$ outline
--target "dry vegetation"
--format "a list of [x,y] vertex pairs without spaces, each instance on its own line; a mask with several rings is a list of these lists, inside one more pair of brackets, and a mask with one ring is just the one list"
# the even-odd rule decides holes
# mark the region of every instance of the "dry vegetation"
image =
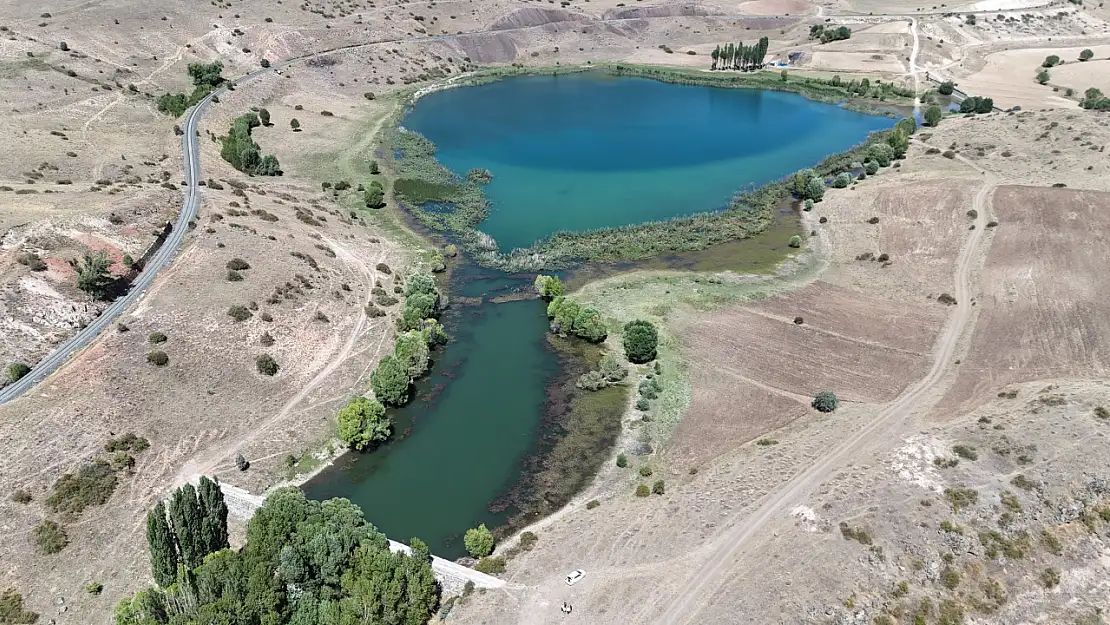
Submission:
[[[173,120],[154,109],[158,93],[188,90],[187,63],[221,60],[228,78],[304,56],[221,97],[200,124],[205,195],[198,219],[172,268],[112,330],[26,398],[0,408],[0,435],[8,443],[0,467],[1,588],[16,587],[30,608],[60,623],[103,622],[116,600],[147,580],[143,517],[149,504],[198,473],[217,474],[257,493],[288,474],[283,459],[292,452],[302,473],[322,462],[336,406],[358,387],[392,331],[392,308],[365,314],[373,286],[391,292],[415,245],[391,206],[373,214],[358,208],[377,129],[396,107],[389,92],[446,78],[479,64],[545,65],[619,60],[705,68],[714,44],[769,36],[773,58],[800,51],[804,70],[910,84],[911,15],[920,38],[919,68],[1008,106],[1061,109],[949,119],[916,135],[908,161],[828,197],[806,216],[810,252],[768,283],[725,275],[712,283],[686,276],[634,278],[584,289],[610,317],[647,316],[668,324],[664,396],[650,422],[629,421],[622,447],[635,448],[629,470],[608,469],[582,498],[535,530],[542,539],[512,563],[506,576],[521,589],[471,598],[450,616],[462,623],[555,622],[563,598],[591,623],[652,621],[674,597],[667,593],[728,545],[728,531],[924,375],[952,309],[936,300],[953,289],[953,271],[984,187],[1000,182],[983,220],[998,221],[973,259],[974,316],[953,368],[922,410],[875,433],[848,464],[837,465],[756,528],[740,557],[719,571],[689,616],[711,622],[869,622],[885,613],[906,623],[929,597],[936,623],[944,600],[985,622],[1088,622],[1106,591],[1100,553],[1106,506],[1105,389],[1092,379],[1106,375],[1104,260],[1107,118],[1082,111],[1062,91],[1104,84],[1105,59],[1079,64],[1068,56],[1087,46],[1106,57],[1106,10],[1016,1],[969,24],[970,2],[939,7],[887,0],[820,4],[823,17],[854,29],[850,40],[821,45],[807,39],[818,4],[793,0],[760,0],[732,5],[602,2],[276,2],[250,0],[194,4],[64,1],[60,4],[9,3],[0,12],[0,134],[8,139],[0,156],[0,362],[35,362],[104,307],[75,289],[70,259],[102,249],[125,276],[124,255],[140,260],[181,205],[182,158]],[[218,142],[236,116],[265,106],[273,122],[251,136],[283,165],[281,179],[245,178],[220,159]],[[89,506],[49,506],[51,488],[66,472],[89,480],[67,483]],[[841,409],[822,417],[808,406],[813,393],[827,388],[841,394]],[[1033,82],[1035,65],[1049,53],[1068,58],[1046,87]],[[109,440],[132,431],[150,441],[147,450],[106,450]],[[634,488],[665,478],[666,494],[634,498]],[[975,501],[952,510],[953,489],[975,489]],[[561,575],[586,568],[586,580],[567,589]],[[258,372],[263,353],[279,366],[272,377]],[[349,191],[321,191],[323,181],[352,183]],[[237,452],[253,463],[245,474],[234,467]],[[102,595],[82,592],[92,582],[104,584]]]

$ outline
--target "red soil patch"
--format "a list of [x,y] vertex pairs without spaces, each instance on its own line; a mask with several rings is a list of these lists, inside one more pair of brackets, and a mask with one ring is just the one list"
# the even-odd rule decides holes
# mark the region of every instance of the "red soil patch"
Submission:
[[992,209],[1000,222],[983,273],[979,317],[969,353],[959,370],[959,378],[941,403],[938,419],[970,411],[1011,383],[1066,377],[1105,377],[1110,371],[1110,278],[1107,268],[1107,234],[1110,230],[1110,193],[1010,186],[997,189]]

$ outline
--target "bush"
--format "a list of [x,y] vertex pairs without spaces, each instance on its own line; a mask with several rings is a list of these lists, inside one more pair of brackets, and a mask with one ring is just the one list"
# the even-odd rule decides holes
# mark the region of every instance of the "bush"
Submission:
[[973,489],[965,488],[945,488],[944,493],[954,511],[959,512],[960,508],[965,508],[976,503],[978,499],[978,492]]
[[75,474],[65,473],[53,485],[51,493],[45,501],[46,505],[52,512],[79,515],[86,507],[105,504],[117,486],[117,477],[108,462],[99,459],[83,466]]
[[1056,55],[1048,55],[1042,63],[1042,67],[1046,68],[1050,68],[1060,63],[1060,57]]
[[658,334],[654,325],[648,321],[640,320],[634,320],[624,326],[623,344],[626,356],[630,362],[639,364],[648,362],[655,359],[657,354]]
[[644,484],[637,485],[635,492],[635,496],[640,497],[647,497],[651,494],[650,490],[648,486]]
[[301,125],[298,119],[292,118],[290,122],[291,129],[295,132],[299,132],[301,129]]
[[250,464],[241,453],[237,453],[235,459],[236,468],[240,471],[245,471],[249,468]]
[[924,113],[924,120],[927,125],[931,127],[937,127],[943,116],[943,112],[939,106],[933,105],[928,107]]
[[226,263],[226,268],[230,270],[236,270],[238,271],[250,269],[250,266],[248,262],[240,258],[237,257],[230,260]]
[[557,276],[545,275],[537,275],[534,284],[534,289],[541,298],[547,301],[550,301],[559,296],[564,295],[564,286],[561,281]]
[[1079,61],[1088,61],[1095,55],[1091,49],[1084,49],[1079,56]]
[[494,539],[492,534],[483,523],[476,528],[468,529],[464,535],[464,545],[473,558],[484,558],[493,552],[494,544]]
[[149,334],[148,337],[148,342],[152,344],[158,344],[166,342],[168,338],[164,333],[155,331]]
[[226,276],[227,281],[233,282],[242,281],[244,276],[238,271],[232,270],[228,270]]
[[85,591],[89,594],[96,595],[100,595],[103,590],[103,584],[96,582],[92,582],[85,587]]
[[652,487],[652,493],[657,495],[661,495],[665,494],[665,484],[663,480],[657,480]]
[[624,468],[628,466],[627,456],[622,453],[617,455],[616,462],[616,466],[620,468]]
[[874,217],[869,218],[867,223],[873,225],[878,224],[880,220],[880,218],[876,216],[872,216]]
[[635,405],[636,409],[643,412],[646,412],[650,410],[650,404],[649,400],[645,397],[640,397],[637,401]]
[[961,580],[961,576],[960,573],[951,567],[945,567],[941,573],[940,579],[943,585],[950,590],[954,590],[959,584]]
[[846,188],[851,182],[852,178],[850,174],[846,172],[842,172],[833,179],[832,186],[835,188]]
[[48,555],[58,553],[68,545],[68,538],[63,528],[55,522],[51,520],[44,520],[35,527],[34,532],[34,536],[35,542],[41,552]]
[[104,447],[106,452],[112,453],[122,451],[127,451],[137,453],[141,453],[150,447],[150,443],[146,438],[137,436],[134,432],[129,432],[118,437],[109,438]]
[[954,88],[954,83],[950,81],[945,81],[940,84],[938,88],[938,92],[942,95],[949,96],[953,94]]
[[589,501],[586,504],[586,508],[587,510],[591,510],[595,508],[600,506],[600,502],[598,500],[594,499]]
[[1035,79],[1040,84],[1046,84],[1050,79],[1050,73],[1046,70],[1042,70],[1038,72]]
[[978,459],[978,455],[976,450],[974,447],[963,445],[955,445],[952,449],[953,453],[962,458],[973,461]]
[[806,211],[810,211],[813,209],[814,205],[814,201],[811,199],[807,198],[804,203],[804,210]]
[[268,376],[274,376],[279,370],[279,364],[268,354],[261,354],[256,357],[256,366],[259,373]]
[[865,165],[865,172],[869,175],[873,175],[877,173],[879,169],[879,162],[873,161],[868,161]]
[[1040,575],[1040,579],[1043,586],[1047,589],[1053,588],[1059,584],[1061,580],[1060,570],[1050,567],[1044,570]]
[[148,363],[153,364],[160,367],[168,364],[169,359],[167,354],[163,351],[155,351],[149,352],[146,357]]
[[31,370],[29,366],[21,362],[17,362],[8,366],[7,371],[7,377],[10,382],[14,383],[28,374]]
[[497,575],[503,573],[506,568],[506,563],[504,557],[484,557],[474,567],[475,570],[489,575]]
[[37,613],[23,610],[23,597],[14,589],[7,589],[0,593],[0,623],[9,624],[24,624],[37,623],[39,616]]
[[26,252],[18,255],[17,260],[18,263],[28,267],[32,271],[44,271],[47,269],[47,265],[37,253],[31,252]]
[[267,331],[260,337],[259,341],[260,345],[267,347],[272,346],[275,342],[275,341],[271,334]]
[[639,470],[639,474],[644,477],[648,477],[652,475],[654,470],[649,466],[642,466]]
[[364,397],[359,396],[350,400],[338,413],[337,417],[339,438],[352,448],[361,450],[373,444],[387,440],[391,433],[391,419],[386,415],[384,407],[378,401]]
[[794,248],[800,248],[802,243],[802,239],[800,235],[792,235],[788,243],[789,247]]
[[838,406],[838,399],[834,393],[827,391],[822,391],[816,395],[811,404],[813,408],[819,411],[819,412],[828,413],[834,412]]
[[235,321],[240,322],[244,321],[252,317],[253,315],[247,307],[240,305],[233,305],[228,310],[228,315],[232,317]]
[[14,503],[25,504],[30,503],[33,499],[32,495],[25,489],[18,489],[13,492],[10,498]]

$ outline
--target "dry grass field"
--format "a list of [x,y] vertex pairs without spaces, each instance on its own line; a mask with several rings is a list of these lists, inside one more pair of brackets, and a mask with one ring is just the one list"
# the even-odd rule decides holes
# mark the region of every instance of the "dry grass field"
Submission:
[[[656,422],[627,422],[626,442],[649,430],[656,435],[625,471],[611,467],[574,503],[536,528],[540,543],[510,563],[508,591],[468,597],[450,615],[457,623],[561,623],[564,598],[589,623],[656,623],[689,596],[683,619],[695,622],[870,622],[884,613],[908,623],[921,601],[955,602],[971,622],[1089,623],[1106,602],[1104,429],[1093,408],[1108,405],[1103,285],[1110,122],[1032,80],[1043,56],[1057,53],[1069,62],[1052,71],[1051,86],[1103,86],[1109,14],[1102,8],[1012,0],[933,5],[890,0],[693,2],[367,2],[245,0],[197,4],[62,0],[51,4],[7,3],[0,12],[0,298],[0,360],[35,362],[104,307],[75,289],[70,260],[88,251],[139,258],[181,206],[182,161],[174,120],[154,108],[158,93],[188,90],[187,64],[220,60],[228,78],[299,58],[222,96],[200,123],[205,201],[177,260],[121,323],[23,399],[0,407],[0,438],[8,442],[0,466],[0,588],[16,587],[47,623],[107,623],[113,603],[148,580],[143,517],[151,503],[202,472],[257,491],[321,463],[338,404],[361,386],[392,332],[391,316],[368,318],[364,307],[375,283],[389,290],[423,245],[401,226],[395,208],[355,213],[357,192],[321,192],[321,182],[365,182],[377,130],[395,108],[389,92],[454,76],[477,65],[553,65],[616,60],[704,68],[715,44],[770,37],[772,58],[805,51],[800,70],[913,84],[909,60],[915,31],[921,40],[916,66],[1005,106],[1053,110],[949,119],[915,136],[908,159],[844,190],[834,190],[805,217],[809,249],[773,278],[655,274],[587,285],[582,293],[613,319],[642,315],[665,324],[666,414]],[[106,440],[132,430],[150,441],[108,502],[67,519],[50,512],[43,502],[57,477],[103,454]],[[217,138],[251,107],[267,107],[273,121],[252,136],[285,170],[280,179],[247,178],[220,159]],[[937,348],[958,313],[935,296],[954,291],[964,249],[975,306],[948,369]],[[36,553],[31,529],[45,517],[64,521],[71,544],[56,556]],[[1027,557],[991,556],[979,533],[1032,537]],[[823,45],[808,39],[809,26],[827,19],[852,26],[852,39]],[[844,402],[831,417],[808,407],[814,392],[835,390]],[[978,502],[956,512],[943,495],[949,487],[976,488]],[[957,443],[975,446],[979,456],[942,469]],[[258,373],[254,358],[270,353],[281,367],[273,378]],[[665,479],[664,496],[632,497],[633,488]],[[936,378],[916,405],[898,408],[899,398]],[[570,589],[561,577],[574,567],[587,570],[586,580]],[[236,257],[251,265],[230,283],[226,263]],[[1043,588],[1045,567],[1061,570],[1059,587]],[[42,256],[44,271],[18,262],[27,251]],[[966,214],[998,183],[978,219]],[[1001,224],[987,233],[968,228],[989,218]],[[233,467],[236,452],[253,462],[245,474]],[[1071,62],[1087,46],[1102,61]],[[147,362],[152,351],[166,352],[165,367]],[[16,488],[30,492],[30,504],[9,499]],[[101,597],[83,591],[93,581],[106,585]],[[1061,539],[1059,550],[1041,538],[1046,529]],[[941,530],[943,520],[966,531]]]
[[1010,384],[1045,379],[1073,378],[1104,379],[1110,366],[1110,330],[1107,299],[1101,295],[1106,290],[1105,256],[1098,251],[1104,243],[1109,218],[1105,212],[1110,193],[1015,186],[1006,186],[996,190],[991,210],[1000,222],[984,268],[980,318],[967,359],[961,364],[958,379],[945,399],[940,417],[968,412]]

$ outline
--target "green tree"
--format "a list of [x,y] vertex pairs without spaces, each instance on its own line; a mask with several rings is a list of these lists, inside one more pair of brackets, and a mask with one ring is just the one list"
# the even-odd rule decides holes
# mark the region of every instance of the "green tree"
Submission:
[[537,276],[534,283],[534,287],[538,295],[544,300],[549,301],[564,294],[564,287],[561,281],[557,276],[543,275],[542,274]]
[[811,404],[813,408],[821,412],[826,413],[832,412],[836,410],[838,406],[838,399],[834,393],[826,391],[822,391],[816,395]]
[[394,355],[405,367],[411,379],[418,379],[428,370],[430,354],[427,337],[422,331],[410,330],[398,335],[395,342]]
[[385,200],[384,190],[380,182],[374,180],[364,192],[364,202],[367,207],[375,209],[384,206]]
[[899,159],[904,158],[909,146],[908,136],[900,128],[896,128],[888,137],[888,145],[890,146],[893,158]]
[[895,125],[895,129],[901,130],[907,137],[913,135],[917,129],[917,123],[913,117],[904,117]]
[[867,175],[875,175],[879,169],[879,163],[873,160],[869,160],[865,165],[865,171]]
[[375,160],[371,160],[369,167],[369,173],[372,175],[376,175],[380,174],[380,168],[378,162]]
[[880,167],[885,167],[889,166],[894,155],[894,151],[889,144],[876,143],[869,148],[868,155],[869,159],[878,163]]
[[623,345],[626,356],[630,362],[639,364],[655,360],[658,343],[658,334],[656,328],[651,322],[644,320],[635,320],[627,323],[623,330]]
[[417,294],[432,295],[437,306],[441,296],[434,275],[427,273],[416,273],[408,277],[405,287],[404,294],[407,298]]
[[147,515],[147,538],[153,576],[158,586],[167,587],[176,581],[177,570],[179,561],[175,539],[168,522],[164,503],[159,501]]
[[419,329],[423,326],[424,321],[435,316],[437,312],[437,298],[431,294],[421,293],[417,293],[410,296],[406,297],[405,304],[400,323],[402,330]]
[[1036,76],[1036,80],[1039,84],[1043,84],[1047,83],[1050,79],[1050,73],[1046,70],[1040,70]]
[[378,401],[361,396],[357,396],[349,401],[338,413],[338,436],[351,448],[361,450],[370,445],[387,440],[391,433],[392,420],[386,415],[385,408]]
[[928,107],[924,113],[924,120],[927,125],[931,127],[936,127],[943,117],[943,113],[939,106],[933,105]]
[[804,169],[795,173],[793,179],[793,192],[800,198],[805,198],[807,186],[809,182],[815,175],[813,169]]
[[841,172],[833,179],[832,186],[835,188],[843,188],[847,187],[851,183],[852,177],[850,173],[846,172]]
[[822,178],[815,176],[809,180],[806,186],[805,196],[807,199],[811,199],[817,202],[822,200],[825,190],[825,184]]
[[205,548],[203,544],[201,535],[202,513],[194,487],[189,483],[173,492],[170,500],[169,515],[179,553],[180,561],[188,571],[197,567],[205,554]]
[[1060,63],[1060,57],[1056,55],[1048,55],[1042,63],[1042,67],[1046,68],[1050,68]]
[[201,544],[205,554],[212,553],[229,547],[227,523],[228,509],[222,492],[220,488],[218,478],[214,480],[202,475],[198,483],[198,498],[200,505],[202,517],[200,530]]
[[409,400],[409,392],[411,380],[406,366],[392,354],[382,359],[375,370],[371,375],[371,385],[375,396],[383,405],[401,406]]
[[486,557],[492,553],[494,546],[494,539],[492,534],[483,523],[476,528],[468,529],[464,536],[464,543],[467,550],[472,557],[479,558]]
[[595,309],[588,307],[583,307],[576,316],[573,323],[572,332],[576,335],[590,342],[597,343],[604,341],[607,336],[607,329],[603,321],[600,313]]
[[262,107],[258,112],[259,118],[262,126],[270,126],[270,114],[268,110]]
[[301,124],[297,118],[291,118],[290,123],[291,129],[295,132],[299,132],[301,129]]
[[718,60],[721,55],[721,50],[719,44],[711,53],[712,62],[711,69],[716,71]]
[[950,81],[941,82],[938,88],[938,92],[942,95],[949,96],[953,94],[955,87],[954,83]]
[[568,334],[573,332],[573,327],[575,319],[577,318],[581,308],[577,301],[567,296],[560,295],[555,297],[549,304],[547,310],[547,314],[552,323],[550,324],[552,332],[559,334]]
[[86,252],[83,256],[81,262],[76,264],[76,283],[78,288],[97,299],[107,299],[115,282],[109,271],[111,263],[104,251],[99,251],[94,254]]
[[1085,49],[1081,51],[1079,56],[1079,60],[1084,62],[1090,60],[1095,55],[1091,49]]
[[13,383],[26,376],[31,370],[29,366],[21,362],[17,362],[8,366],[7,373],[8,381]]
[[976,101],[976,113],[983,114],[992,112],[994,107],[992,98],[982,97]]

